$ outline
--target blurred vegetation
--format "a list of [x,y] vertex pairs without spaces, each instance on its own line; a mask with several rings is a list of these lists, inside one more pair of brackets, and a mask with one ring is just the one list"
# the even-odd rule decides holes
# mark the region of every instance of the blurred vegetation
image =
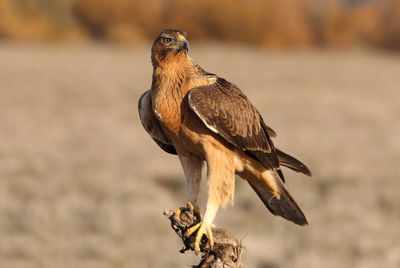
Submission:
[[365,1],[349,0],[345,1],[337,0],[214,0],[190,1],[184,0],[151,0],[147,1],[128,0],[0,0],[0,39],[27,40],[58,40],[91,39],[130,43],[152,38],[161,30],[168,27],[181,28],[189,34],[191,40],[216,40],[243,43],[275,48],[322,47],[334,47],[343,48],[357,46],[362,46],[400,50],[400,1],[396,0]]

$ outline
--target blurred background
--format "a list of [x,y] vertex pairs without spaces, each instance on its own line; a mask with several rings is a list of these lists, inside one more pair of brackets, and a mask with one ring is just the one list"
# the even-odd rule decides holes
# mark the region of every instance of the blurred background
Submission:
[[[400,0],[365,1],[346,0],[213,0],[195,1],[173,0],[0,0],[0,267],[97,267],[187,267],[199,261],[193,254],[180,254],[181,243],[162,214],[163,208],[175,209],[186,203],[186,183],[178,159],[161,151],[142,128],[137,111],[137,103],[141,94],[151,86],[150,46],[152,41],[162,29],[172,27],[187,31],[191,56],[204,68],[237,84],[261,112],[267,124],[277,132],[276,146],[307,163],[314,175],[308,178],[286,170],[287,187],[307,215],[310,226],[300,227],[270,214],[244,180],[237,178],[234,206],[219,210],[215,225],[232,231],[246,247],[243,263],[247,267],[270,268],[293,267],[400,267],[400,66]],[[202,182],[201,205],[203,210],[207,195],[205,177]]]

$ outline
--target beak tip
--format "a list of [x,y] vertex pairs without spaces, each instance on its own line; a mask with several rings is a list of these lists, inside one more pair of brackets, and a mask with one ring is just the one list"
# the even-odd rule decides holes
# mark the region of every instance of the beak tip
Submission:
[[189,47],[189,46],[187,41],[183,41],[182,44],[182,48],[187,51],[188,51]]

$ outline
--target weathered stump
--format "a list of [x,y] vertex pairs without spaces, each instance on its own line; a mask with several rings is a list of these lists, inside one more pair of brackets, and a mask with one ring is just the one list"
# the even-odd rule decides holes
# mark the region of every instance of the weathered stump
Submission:
[[[221,228],[212,228],[212,230],[214,241],[214,245],[211,250],[207,237],[203,236],[200,247],[201,257],[201,261],[197,266],[193,266],[193,268],[242,268],[243,266],[241,262],[243,247],[231,233]],[[179,217],[174,217],[176,212],[165,210],[164,214],[170,219],[172,228],[182,240],[184,245],[184,246],[179,252],[184,253],[188,250],[194,251],[194,243],[197,231],[188,237],[185,236],[186,230],[199,222],[200,220],[191,209],[189,205],[187,208],[183,208]]]

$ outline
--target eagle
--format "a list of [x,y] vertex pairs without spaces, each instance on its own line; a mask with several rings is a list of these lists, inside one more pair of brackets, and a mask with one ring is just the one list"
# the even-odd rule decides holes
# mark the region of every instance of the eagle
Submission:
[[[199,253],[201,239],[205,234],[212,248],[213,244],[212,228],[219,206],[225,207],[229,201],[234,201],[235,174],[247,181],[270,212],[275,215],[280,216],[298,225],[308,225],[305,215],[285,187],[285,181],[281,168],[283,166],[311,177],[311,171],[300,161],[276,148],[271,139],[276,136],[276,132],[265,123],[260,113],[241,90],[234,84],[215,74],[204,71],[188,54],[189,47],[185,31],[174,29],[165,29],[154,40],[151,51],[151,58],[153,69],[151,89],[142,94],[138,104],[139,115],[144,128],[161,149],[168,153],[178,156],[187,181],[188,202],[201,218],[200,222],[187,230],[186,235],[195,234],[195,252]],[[198,204],[198,197],[203,163],[207,166],[208,196],[204,216],[201,216]]]

